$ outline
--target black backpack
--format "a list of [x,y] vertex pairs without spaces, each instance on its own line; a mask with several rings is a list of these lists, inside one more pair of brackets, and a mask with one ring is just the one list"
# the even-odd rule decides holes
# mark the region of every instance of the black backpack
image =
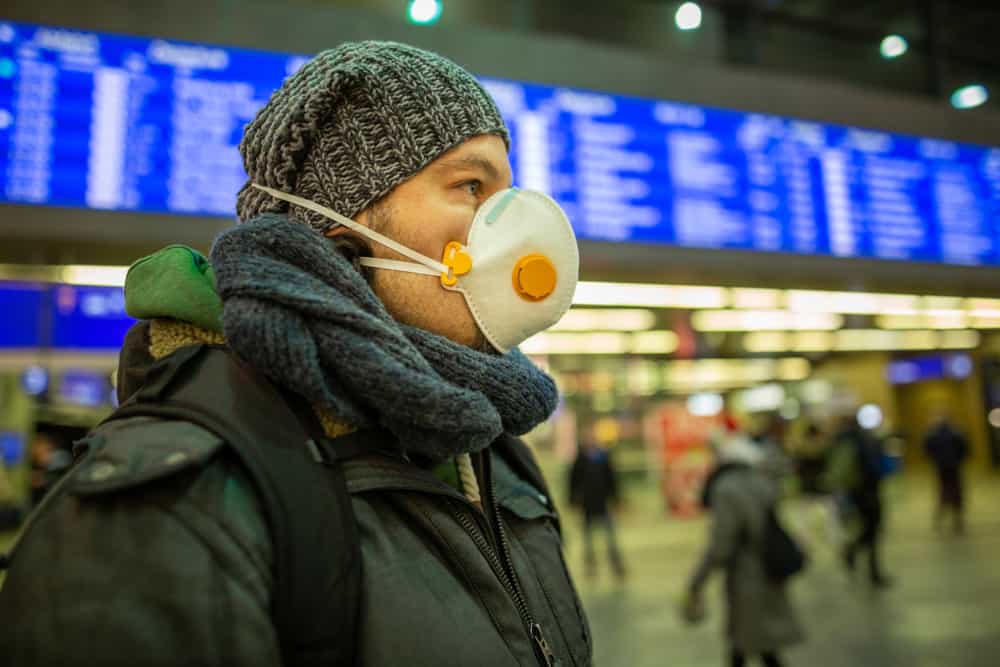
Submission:
[[783,582],[806,569],[808,560],[807,555],[781,524],[777,514],[775,506],[771,505],[766,512],[761,543],[761,557],[765,573],[772,581]]
[[[255,487],[273,543],[275,575],[271,616],[277,632],[283,664],[289,667],[331,667],[354,664],[361,589],[361,556],[357,528],[340,461],[392,447],[384,433],[360,432],[338,438],[334,448],[305,402],[282,393],[276,386],[224,348],[204,345],[187,346],[151,365],[140,389],[77,445],[80,452],[110,445],[116,429],[104,429],[111,423],[136,416],[192,423],[218,436],[239,458]],[[65,491],[57,486],[35,512],[36,516]]]

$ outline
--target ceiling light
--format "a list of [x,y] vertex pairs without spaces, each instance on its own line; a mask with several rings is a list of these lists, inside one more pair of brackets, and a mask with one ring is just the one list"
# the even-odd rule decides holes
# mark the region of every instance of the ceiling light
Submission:
[[673,331],[646,331],[633,334],[630,338],[629,347],[629,351],[634,354],[671,354],[677,350],[679,342],[678,337]]
[[894,34],[886,36],[881,42],[880,47],[880,52],[883,58],[888,59],[894,59],[906,53],[908,46],[906,39],[899,35]]
[[723,398],[720,394],[714,393],[698,393],[690,396],[686,403],[688,411],[694,416],[711,417],[718,415],[722,411],[724,404]]
[[524,354],[626,354],[629,340],[627,334],[612,332],[602,332],[600,333],[541,333],[534,336],[525,341],[519,347]]
[[789,334],[782,332],[775,332],[765,331],[763,332],[754,332],[744,335],[742,339],[742,346],[747,352],[756,353],[781,352],[785,351],[789,349]]
[[441,16],[443,9],[443,5],[441,0],[411,0],[408,7],[408,19],[413,23],[419,25],[430,25],[436,22]]
[[785,392],[782,386],[777,384],[766,384],[740,392],[734,396],[734,402],[741,411],[750,413],[771,411],[779,409],[785,401]]
[[61,276],[62,282],[70,284],[104,286],[123,286],[129,268],[124,266],[104,266],[70,265],[62,267]]
[[789,290],[786,295],[787,309],[802,312],[823,312],[853,314],[907,314],[919,311],[919,299],[916,295],[821,291],[813,290]]
[[782,291],[775,289],[747,288],[732,288],[731,293],[732,307],[742,309],[751,309],[774,310],[781,307],[782,297]]
[[817,312],[795,312],[779,310],[756,311],[752,310],[704,310],[692,314],[692,325],[696,330],[706,332],[730,331],[803,330],[831,330],[839,328],[843,322],[843,317],[835,313]]
[[950,100],[953,107],[957,109],[968,109],[980,106],[986,102],[989,98],[989,93],[985,86],[978,84],[971,84],[956,89],[952,94]]
[[859,425],[868,430],[873,430],[879,427],[883,421],[883,414],[881,409],[875,404],[867,404],[860,407],[857,413],[857,421]]
[[694,30],[700,27],[702,20],[702,11],[699,5],[693,2],[684,2],[677,10],[675,14],[675,23],[678,29],[684,31]]
[[577,286],[573,301],[574,305],[607,306],[629,306],[671,308],[720,308],[726,305],[728,297],[726,288],[715,287],[622,283],[580,281]]
[[637,331],[651,329],[655,324],[655,315],[651,310],[635,309],[598,309],[572,308],[548,331]]
[[962,330],[960,331],[947,331],[941,332],[939,340],[939,347],[943,349],[975,349],[979,345],[981,338],[979,332],[972,330]]
[[807,379],[811,372],[811,365],[807,359],[801,358],[787,358],[778,360],[775,377],[780,380],[785,381],[799,381]]

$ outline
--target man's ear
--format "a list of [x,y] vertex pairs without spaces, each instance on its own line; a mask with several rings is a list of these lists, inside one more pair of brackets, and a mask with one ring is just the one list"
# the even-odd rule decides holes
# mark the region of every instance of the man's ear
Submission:
[[[338,224],[325,232],[325,236],[329,238],[333,238],[350,231],[345,225]],[[370,219],[370,207],[358,213],[353,219],[354,221],[367,227],[370,227],[369,221]]]

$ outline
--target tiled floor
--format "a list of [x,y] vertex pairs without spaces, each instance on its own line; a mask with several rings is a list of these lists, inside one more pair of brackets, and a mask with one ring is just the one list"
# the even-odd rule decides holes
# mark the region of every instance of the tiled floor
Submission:
[[[927,479],[916,477],[897,481],[887,492],[889,511],[884,561],[898,584],[888,592],[872,592],[861,578],[852,583],[837,563],[830,543],[823,509],[790,502],[785,509],[788,520],[808,537],[814,563],[793,585],[793,598],[809,634],[808,642],[785,653],[786,665],[820,666],[981,667],[1000,665],[1000,478],[984,477],[972,484],[968,532],[963,538],[934,534],[929,518],[935,491]],[[710,596],[710,618],[695,628],[680,623],[675,607],[706,535],[703,520],[672,521],[663,517],[652,495],[634,494],[630,510],[622,518],[620,531],[631,574],[625,585],[618,586],[605,570],[594,582],[577,575],[594,634],[597,664],[602,666],[659,667],[697,667],[725,665],[721,629],[724,614],[719,589],[721,577],[716,577]],[[568,556],[572,568],[581,574],[581,555],[572,518],[567,521]]]

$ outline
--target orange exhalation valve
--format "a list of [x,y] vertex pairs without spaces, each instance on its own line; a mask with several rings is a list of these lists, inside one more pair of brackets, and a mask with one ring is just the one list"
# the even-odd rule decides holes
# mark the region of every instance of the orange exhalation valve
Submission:
[[472,267],[472,258],[465,252],[461,243],[456,241],[452,241],[447,244],[443,254],[442,263],[450,269],[449,273],[441,273],[441,280],[442,284],[449,287],[455,285],[459,276],[469,273]]
[[523,298],[530,301],[541,301],[547,297],[555,291],[557,279],[556,269],[551,260],[540,254],[532,254],[521,258],[514,267],[512,278],[513,286],[516,293]]

